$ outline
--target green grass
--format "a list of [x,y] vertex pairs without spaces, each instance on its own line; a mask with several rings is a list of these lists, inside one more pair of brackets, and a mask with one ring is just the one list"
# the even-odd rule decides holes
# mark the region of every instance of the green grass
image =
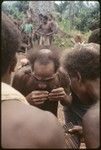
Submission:
[[[83,41],[87,42],[88,40],[89,35],[90,37],[91,31],[83,33],[82,32],[75,29],[71,30],[70,29],[70,22],[67,20],[63,20],[63,21],[58,23],[60,29],[71,36],[72,37],[74,37],[79,34],[80,36],[81,34],[82,41]],[[73,43],[71,42],[71,38],[67,37],[60,37],[58,34],[54,36],[54,44],[62,49],[69,48],[73,47]]]
[[72,47],[73,45],[71,42],[70,38],[60,38],[57,34],[54,38],[54,44],[62,49],[69,48],[67,47]]

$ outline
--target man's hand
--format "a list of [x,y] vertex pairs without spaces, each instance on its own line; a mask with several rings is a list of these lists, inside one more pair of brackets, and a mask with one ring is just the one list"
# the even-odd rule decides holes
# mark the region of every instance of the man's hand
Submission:
[[50,92],[46,91],[32,91],[26,98],[28,102],[32,105],[36,105],[35,106],[42,104],[47,100],[48,100],[48,93]]
[[61,86],[60,88],[54,89],[50,92],[52,93],[49,93],[49,97],[48,95],[49,100],[54,100],[52,101],[57,100],[55,101],[59,100],[63,100],[66,96],[66,94],[63,88]]
[[76,124],[73,128],[68,130],[69,133],[74,134],[78,134],[82,136],[83,132],[83,130],[82,126],[77,125]]
[[54,32],[53,32],[46,34],[46,36],[49,36],[54,34]]
[[37,31],[36,33],[39,35],[44,36],[45,34],[41,32]]

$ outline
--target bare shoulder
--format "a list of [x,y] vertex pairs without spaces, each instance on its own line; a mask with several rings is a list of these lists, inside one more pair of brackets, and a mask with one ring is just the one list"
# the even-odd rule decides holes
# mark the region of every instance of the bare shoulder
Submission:
[[[62,128],[59,123],[57,119],[52,113],[38,109],[39,108],[34,107],[34,110],[32,110],[32,119],[31,121],[33,125],[31,126],[32,130],[36,132],[36,139],[35,139],[37,144],[38,144],[38,147],[45,148],[65,148],[64,139],[64,133]],[[35,138],[35,135],[32,132],[32,137]],[[33,118],[33,116],[38,116],[35,118]]]
[[99,103],[100,102],[98,102],[89,109],[88,110],[86,114],[84,115],[83,119],[83,123],[88,122],[89,118],[91,120],[89,121],[93,121],[92,122],[99,118],[99,112],[100,114],[99,109],[100,111],[99,106],[100,108]]
[[88,112],[84,115],[82,123],[83,127],[83,129],[85,141],[87,148],[98,148],[100,144],[99,145],[100,141],[99,142],[100,138],[100,133],[99,135],[100,131],[100,123],[99,125],[100,121],[100,115],[99,104],[97,104],[93,106],[87,111]]
[[[62,129],[58,122],[56,117],[50,113],[45,111],[43,111],[33,106],[24,104],[20,102],[16,101],[11,101],[9,102],[4,102],[2,106],[2,138],[5,139],[2,144],[5,148],[6,147],[12,148],[12,146],[16,148],[63,148],[65,147],[64,140],[64,134]],[[8,129],[9,126],[9,131]]]
[[88,136],[88,133],[90,137],[90,133],[92,137],[93,133],[95,137],[95,130],[97,135],[99,131],[100,114],[99,104],[98,103],[94,105],[93,105],[87,112],[84,116],[82,122],[83,128],[86,136]]

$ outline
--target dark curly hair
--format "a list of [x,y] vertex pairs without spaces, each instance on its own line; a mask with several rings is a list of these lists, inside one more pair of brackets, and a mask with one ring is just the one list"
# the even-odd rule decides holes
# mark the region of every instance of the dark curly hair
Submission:
[[1,71],[2,77],[5,74],[9,66],[10,64],[11,66],[11,62],[13,58],[14,58],[16,53],[20,46],[20,33],[17,28],[11,20],[2,12],[2,16],[0,17],[2,17],[1,26],[1,53],[2,51],[1,56],[2,67]]
[[32,66],[32,69],[35,62],[36,61],[41,62],[39,63],[46,65],[44,64],[48,64],[51,60],[54,64],[55,68],[55,73],[57,71],[60,66],[60,54],[58,50],[43,49],[41,49],[39,50],[34,51],[32,50],[28,53],[27,57],[29,60]]
[[98,78],[96,77],[100,77],[100,61],[99,63],[100,55],[100,45],[92,43],[88,43],[90,44],[83,44],[77,49],[74,48],[72,51],[65,55],[65,58],[63,60],[63,64],[64,68],[68,73],[71,77],[72,77],[76,76],[77,70],[81,75],[83,79],[85,79],[92,80]]
[[44,15],[46,16],[43,16],[43,19],[48,20],[48,16]]

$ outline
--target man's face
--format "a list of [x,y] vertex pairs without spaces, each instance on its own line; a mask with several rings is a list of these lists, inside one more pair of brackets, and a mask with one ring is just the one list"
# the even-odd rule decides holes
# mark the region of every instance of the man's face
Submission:
[[82,96],[81,96],[83,93],[83,91],[81,91],[80,86],[78,82],[75,78],[71,78],[70,80],[71,82],[70,86],[74,93],[80,98],[82,98]]
[[47,23],[47,19],[45,18],[43,18],[43,23],[46,24]]
[[[95,88],[96,85],[96,87],[98,90],[97,86],[100,86],[96,84],[96,80],[92,81],[94,80],[88,80],[84,79],[86,80],[82,79],[81,75],[80,77],[78,76],[74,76],[76,77],[69,76],[70,84],[70,86],[72,90],[78,97],[81,102],[81,103],[86,104],[91,104],[95,102],[97,98],[96,99],[96,95],[97,91],[96,93]],[[94,87],[94,83],[95,85]]]
[[75,77],[71,75],[69,75],[70,86],[72,91],[76,94],[74,95],[78,95],[77,96],[81,102],[84,102],[82,103],[86,104],[86,99],[88,102],[89,94],[88,92],[87,94],[87,89],[85,83],[82,79],[81,77],[80,79],[78,75],[75,75]]
[[39,19],[42,21],[43,20],[43,16],[41,15],[39,15]]
[[42,64],[39,62],[35,62],[34,66],[33,70],[34,68],[34,74],[33,74],[36,79],[38,82],[38,87],[41,91],[42,88],[42,90],[46,90],[47,89],[49,84],[50,84],[50,82],[54,80],[55,74],[55,70],[54,63],[52,62],[47,63],[49,64]]
[[48,19],[50,22],[52,19],[52,18],[49,14]]

